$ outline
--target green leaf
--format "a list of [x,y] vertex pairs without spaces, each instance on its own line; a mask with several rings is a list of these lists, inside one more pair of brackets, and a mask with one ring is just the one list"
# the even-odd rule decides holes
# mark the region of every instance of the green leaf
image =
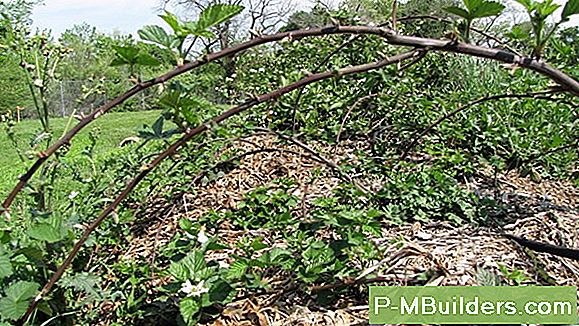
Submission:
[[164,119],[163,115],[162,117],[161,115],[155,122],[152,126],[152,130],[153,130],[156,136],[161,136],[163,131]]
[[227,303],[232,299],[235,292],[235,289],[228,284],[230,283],[220,280],[212,286],[209,292],[209,297],[212,302],[222,303],[220,304]]
[[181,281],[190,280],[194,280],[196,277],[200,279],[204,279],[207,275],[206,275],[210,270],[207,268],[203,251],[196,251],[191,253],[184,258],[178,262],[171,264],[169,268],[169,273],[177,279]]
[[136,59],[139,53],[139,49],[133,46],[112,46],[115,51],[118,57],[128,62],[134,62]]
[[102,283],[100,277],[86,272],[82,272],[74,274],[71,275],[67,274],[59,281],[59,285],[66,288],[71,288],[76,290],[87,294],[91,300],[102,298],[102,291],[99,286]]
[[533,0],[514,0],[524,6],[527,11],[530,12],[534,9],[534,5],[532,1]]
[[229,278],[238,279],[242,278],[245,274],[248,267],[247,263],[243,261],[238,260],[231,264],[229,268],[228,275]]
[[118,57],[117,57],[113,59],[113,60],[110,64],[111,67],[115,67],[129,64],[131,63],[127,61],[122,58]]
[[161,18],[173,29],[174,33],[180,36],[182,29],[177,16],[174,14],[167,11],[166,10],[164,15],[159,15],[160,19]]
[[147,25],[137,32],[142,40],[152,42],[163,46],[167,48],[172,49],[174,45],[174,38],[165,31],[162,27],[155,25]]
[[564,21],[568,21],[570,16],[577,14],[579,14],[579,0],[568,0],[562,12],[561,16],[561,20]]
[[157,59],[148,54],[142,53],[138,55],[135,61],[135,64],[146,66],[157,66],[161,64]]
[[197,319],[195,316],[200,310],[200,305],[197,299],[193,298],[186,298],[181,300],[179,306],[181,315],[186,323],[189,325],[194,325]]
[[472,11],[471,12],[471,17],[474,18],[481,18],[493,16],[498,15],[505,9],[505,6],[497,2],[489,1],[483,1]]
[[4,318],[11,320],[16,320],[22,317],[26,311],[29,305],[29,302],[21,301],[13,301],[7,298],[2,298],[0,301],[0,314]]
[[40,223],[31,227],[28,231],[28,235],[33,238],[38,240],[45,241],[49,243],[54,243],[59,241],[63,239],[64,235],[59,228],[53,226],[49,224],[44,223]]
[[545,19],[556,11],[560,6],[560,5],[552,3],[552,0],[545,0],[547,1],[537,3],[535,4],[535,8],[536,12],[543,20]]
[[454,6],[449,6],[451,7],[447,7],[443,8],[443,10],[452,14],[459,16],[463,18],[468,19],[470,18],[470,13],[465,10],[461,8]]
[[216,37],[214,33],[208,30],[204,30],[200,28],[197,22],[189,22],[185,23],[185,29],[186,27],[188,33],[201,37],[210,38],[214,38]]
[[257,238],[255,239],[254,239],[251,245],[252,248],[256,251],[258,251],[269,247],[267,244],[263,243],[263,239],[261,238]]
[[531,24],[527,23],[524,23],[513,26],[511,32],[507,33],[507,36],[513,39],[518,40],[526,39],[526,38],[530,37],[531,32],[532,28]]
[[244,8],[243,6],[235,5],[217,4],[207,8],[201,13],[198,21],[196,27],[196,31],[200,32],[204,31],[210,27],[214,26],[226,21],[235,16],[239,14]]
[[11,264],[10,257],[7,255],[0,255],[0,280],[7,277],[11,276],[13,273],[13,269]]
[[37,293],[40,286],[37,283],[24,281],[18,281],[7,288],[5,291],[6,296],[0,299],[0,315],[4,318],[11,320],[20,319],[26,311],[29,305],[29,300],[33,298]]

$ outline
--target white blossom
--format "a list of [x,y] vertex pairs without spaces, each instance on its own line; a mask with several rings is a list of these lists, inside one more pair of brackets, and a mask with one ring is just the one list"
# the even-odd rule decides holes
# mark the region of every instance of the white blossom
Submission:
[[207,293],[209,292],[209,288],[205,287],[204,280],[200,281],[197,285],[193,285],[190,280],[185,281],[182,285],[181,291],[185,293],[188,297],[198,297],[202,295],[203,293]]
[[209,239],[205,233],[203,229],[201,229],[198,234],[197,237],[197,241],[202,245],[209,241]]

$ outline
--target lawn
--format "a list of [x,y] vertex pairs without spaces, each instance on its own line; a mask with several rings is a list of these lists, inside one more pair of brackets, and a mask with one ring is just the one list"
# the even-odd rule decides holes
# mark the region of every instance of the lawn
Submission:
[[[151,125],[160,115],[160,111],[142,111],[140,112],[129,112],[111,113],[101,117],[81,131],[78,136],[73,139],[71,148],[67,156],[73,157],[81,152],[90,142],[89,133],[97,127],[100,131],[95,151],[96,159],[109,155],[119,147],[119,143],[127,137],[136,135],[138,130],[145,124]],[[19,174],[23,173],[30,161],[25,164],[21,162],[14,147],[8,138],[3,124],[0,133],[0,196],[4,197],[15,183]],[[16,125],[15,130],[18,141],[22,148],[26,148],[41,129],[40,123],[35,120],[24,120]],[[69,118],[56,118],[50,121],[54,136],[53,142],[62,135],[69,122]],[[68,129],[74,125],[77,121],[73,119]]]

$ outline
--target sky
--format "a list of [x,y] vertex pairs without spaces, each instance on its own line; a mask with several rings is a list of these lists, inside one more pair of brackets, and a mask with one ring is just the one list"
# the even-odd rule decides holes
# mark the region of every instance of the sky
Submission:
[[[96,27],[100,31],[106,33],[111,33],[115,32],[128,33],[135,35],[138,29],[145,25],[154,24],[164,25],[162,20],[156,16],[159,14],[155,10],[159,3],[159,0],[44,0],[44,5],[36,8],[33,13],[34,26],[43,29],[49,29],[57,36],[74,25],[85,22]],[[579,15],[574,15],[570,24],[575,25],[579,25]],[[564,4],[567,0],[555,0],[557,3]]]
[[44,0],[44,4],[34,9],[32,18],[35,26],[41,29],[51,29],[54,35],[58,35],[74,25],[85,22],[96,27],[100,32],[111,33],[116,32],[136,34],[137,30],[145,25],[154,24],[163,24],[162,20],[158,16],[155,10],[159,2],[158,0]]

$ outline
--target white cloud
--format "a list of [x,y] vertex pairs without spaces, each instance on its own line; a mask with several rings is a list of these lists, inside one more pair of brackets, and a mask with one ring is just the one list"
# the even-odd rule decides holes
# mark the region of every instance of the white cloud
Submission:
[[52,30],[56,36],[76,24],[85,22],[96,27],[99,31],[109,33],[116,31],[126,33],[136,34],[136,31],[144,25],[163,22],[157,16],[155,9],[159,0],[45,0],[45,4],[36,8],[33,12],[34,27]]
[[[96,27],[99,31],[107,33],[117,32],[136,34],[137,30],[148,24],[156,24],[163,25],[155,10],[161,0],[45,0],[45,5],[37,7],[33,13],[34,27],[52,30],[56,36],[76,24],[85,22]],[[565,26],[579,26],[579,15],[575,15]],[[302,8],[307,7],[308,0],[295,0]],[[563,6],[567,0],[554,0]],[[507,0],[512,4],[519,6],[512,0]],[[559,17],[561,9],[554,16]]]

